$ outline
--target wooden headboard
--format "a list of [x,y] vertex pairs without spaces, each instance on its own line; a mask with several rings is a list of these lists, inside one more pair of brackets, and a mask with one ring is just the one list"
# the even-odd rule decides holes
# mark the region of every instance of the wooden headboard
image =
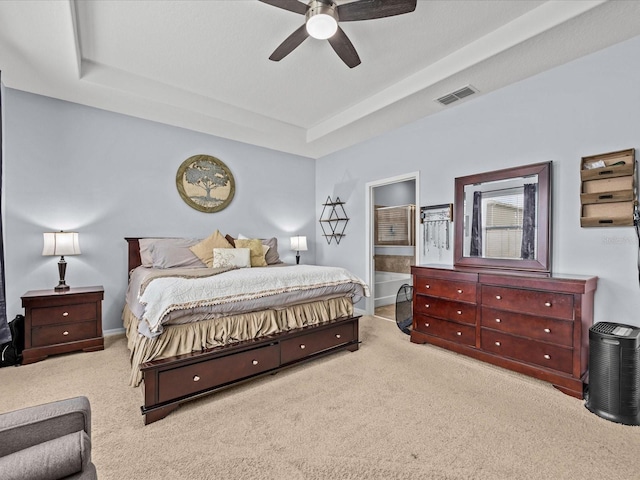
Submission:
[[135,268],[141,265],[140,249],[139,244],[140,237],[135,238],[125,238],[128,244],[128,267],[127,272],[131,272]]

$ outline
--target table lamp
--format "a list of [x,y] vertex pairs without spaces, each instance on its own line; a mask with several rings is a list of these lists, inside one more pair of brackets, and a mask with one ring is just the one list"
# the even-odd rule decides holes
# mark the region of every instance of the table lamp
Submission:
[[296,250],[296,264],[299,264],[300,256],[300,251],[307,251],[307,243],[306,236],[292,236],[291,239],[291,250]]
[[65,282],[66,262],[64,258],[65,255],[77,255],[81,254],[79,243],[79,237],[77,232],[49,232],[43,233],[44,239],[43,256],[61,256],[59,263],[58,261],[59,279],[59,284],[53,289],[56,291],[67,291],[70,287]]

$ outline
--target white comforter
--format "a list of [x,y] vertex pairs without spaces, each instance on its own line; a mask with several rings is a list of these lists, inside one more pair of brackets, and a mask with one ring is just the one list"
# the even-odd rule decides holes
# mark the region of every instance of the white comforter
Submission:
[[209,277],[194,278],[163,277],[152,280],[138,297],[138,301],[144,308],[141,320],[146,323],[149,331],[158,334],[162,329],[162,320],[173,311],[224,304],[267,297],[290,292],[300,292],[326,287],[351,284],[358,286],[364,296],[369,296],[368,286],[359,278],[344,268],[302,265],[274,268],[251,268],[237,269]]

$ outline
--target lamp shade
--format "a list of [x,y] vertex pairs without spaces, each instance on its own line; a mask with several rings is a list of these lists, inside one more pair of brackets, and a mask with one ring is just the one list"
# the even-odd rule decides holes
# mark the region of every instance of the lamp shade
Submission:
[[291,237],[291,250],[301,251],[305,251],[308,249],[307,246],[307,241],[306,236],[293,236],[295,237]]
[[44,239],[44,243],[42,255],[45,256],[54,256],[77,255],[81,254],[79,243],[79,236],[77,232],[64,232],[49,232],[43,233]]

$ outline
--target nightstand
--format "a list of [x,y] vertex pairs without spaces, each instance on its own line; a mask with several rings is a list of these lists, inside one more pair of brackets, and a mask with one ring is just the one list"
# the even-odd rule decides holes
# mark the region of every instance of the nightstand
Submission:
[[22,296],[22,305],[25,309],[25,345],[22,364],[28,364],[42,360],[51,355],[76,351],[94,351],[104,349],[104,340],[102,334],[102,302],[104,295],[104,290],[102,286],[72,288],[62,292],[56,292],[52,289],[29,291]]

